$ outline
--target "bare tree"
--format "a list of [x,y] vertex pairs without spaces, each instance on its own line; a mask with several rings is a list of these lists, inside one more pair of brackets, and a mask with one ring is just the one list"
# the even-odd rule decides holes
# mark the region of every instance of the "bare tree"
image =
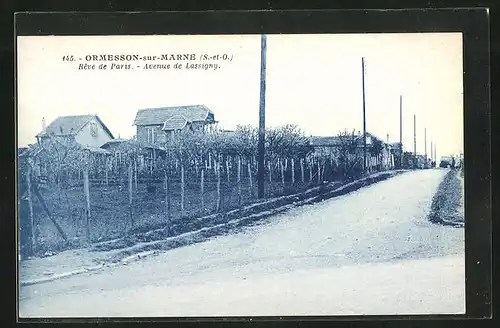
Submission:
[[61,185],[62,175],[66,173],[76,172],[81,169],[86,164],[85,159],[85,153],[82,147],[77,143],[73,137],[70,136],[66,137],[49,137],[42,142],[36,147],[41,147],[41,151],[39,152],[40,160],[47,169],[47,174],[57,185]]
[[352,132],[345,130],[338,134],[339,150],[338,159],[340,163],[344,170],[343,174],[345,178],[351,179],[357,177],[362,173],[363,159],[362,149],[360,148],[361,144],[361,135],[353,130]]
[[309,139],[301,129],[296,125],[288,124],[275,128],[271,128],[266,131],[266,147],[268,151],[268,156],[274,157],[289,158],[293,157],[298,159],[307,157],[313,150]]

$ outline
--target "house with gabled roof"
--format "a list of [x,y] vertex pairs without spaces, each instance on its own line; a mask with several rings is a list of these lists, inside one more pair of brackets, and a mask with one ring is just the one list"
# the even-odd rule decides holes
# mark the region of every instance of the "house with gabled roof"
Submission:
[[36,135],[38,143],[43,145],[43,143],[52,138],[60,141],[71,142],[75,141],[79,145],[87,149],[99,152],[99,147],[111,140],[115,138],[109,129],[97,115],[74,115],[72,116],[62,116],[58,117],[46,127],[44,121],[42,124],[42,132]]
[[[310,144],[314,150],[314,154],[318,156],[328,156],[337,159],[340,154],[340,150],[346,147],[351,148],[351,152],[359,158],[363,158],[364,139],[362,133],[356,133],[358,134],[339,136],[310,136]],[[392,145],[385,142],[380,138],[371,133],[367,132],[366,135],[367,153],[367,166],[369,169],[376,168],[379,170],[392,168],[394,165],[394,155],[391,151]]]
[[116,166],[127,164],[126,158],[127,154],[134,153],[137,157],[138,161],[133,164],[137,165],[138,171],[142,171],[146,168],[150,168],[150,172],[156,164],[157,159],[160,157],[164,157],[166,152],[165,148],[160,145],[137,141],[136,139],[128,139],[116,138],[118,139],[111,140],[101,146],[102,149],[110,153],[112,156]]
[[133,125],[137,126],[137,132],[136,137],[138,141],[151,144],[156,144],[166,142],[171,135],[182,131],[203,132],[207,131],[216,123],[213,112],[209,108],[204,105],[192,105],[188,106],[180,106],[140,109],[137,113]]
[[[68,166],[78,162],[82,159],[84,154],[88,154],[88,163],[98,166],[106,160],[112,153],[100,147],[104,144],[115,138],[109,129],[97,115],[73,115],[71,116],[59,116],[46,127],[45,119],[42,120],[42,131],[36,135],[37,143],[33,145],[29,145],[25,150],[19,148],[19,162],[26,163],[29,158],[35,176],[38,177],[39,181],[47,180],[50,173],[49,166],[51,161],[58,161]],[[69,169],[66,167],[64,172],[58,172],[64,174],[66,179],[70,174]]]

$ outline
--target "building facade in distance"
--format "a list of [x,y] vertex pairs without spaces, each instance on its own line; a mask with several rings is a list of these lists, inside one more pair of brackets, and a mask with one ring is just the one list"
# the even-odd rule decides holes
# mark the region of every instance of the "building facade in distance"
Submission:
[[140,142],[151,144],[160,144],[166,142],[170,136],[176,133],[187,131],[196,132],[208,132],[216,123],[213,112],[204,105],[192,105],[190,106],[180,106],[142,109],[137,112],[134,124],[137,128],[136,139]]

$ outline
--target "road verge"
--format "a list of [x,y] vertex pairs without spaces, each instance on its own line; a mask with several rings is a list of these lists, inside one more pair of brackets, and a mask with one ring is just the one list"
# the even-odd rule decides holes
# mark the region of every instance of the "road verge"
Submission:
[[[275,198],[267,200],[225,213],[221,213],[196,219],[199,223],[200,228],[180,233],[174,236],[169,236],[172,232],[167,227],[137,234],[94,245],[91,251],[96,252],[105,252],[109,254],[95,261],[95,265],[90,266],[35,279],[27,279],[19,283],[22,287],[65,278],[84,273],[92,272],[119,265],[125,265],[160,252],[205,241],[211,238],[233,232],[238,229],[260,223],[265,219],[298,206],[314,204],[330,198],[341,196],[392,177],[407,171],[399,170],[377,173],[361,179],[342,185],[338,183],[331,183],[312,188],[303,193]],[[193,227],[193,225],[186,225],[184,229]]]
[[310,189],[303,193],[279,197],[251,205],[225,213],[220,213],[196,219],[197,222],[184,225],[182,232],[172,236],[173,232],[179,232],[180,227],[172,226],[128,236],[122,239],[98,244],[93,247],[93,251],[102,251],[119,250],[109,261],[115,263],[136,253],[157,250],[163,251],[204,241],[210,238],[226,234],[231,232],[238,228],[252,225],[272,216],[286,211],[294,207],[313,204],[328,199],[340,196],[381,181],[388,179],[405,171],[388,171],[379,173],[342,185],[335,183],[327,184]]
[[465,223],[464,221],[463,208],[463,190],[458,171],[452,168],[445,176],[432,200],[431,210],[428,217],[431,222],[437,224],[459,227],[463,227]]

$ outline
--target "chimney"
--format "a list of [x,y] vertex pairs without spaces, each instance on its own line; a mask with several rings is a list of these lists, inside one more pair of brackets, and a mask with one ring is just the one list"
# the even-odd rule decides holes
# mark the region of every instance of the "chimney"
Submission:
[[42,132],[45,132],[46,130],[46,124],[45,117],[42,117]]
[[387,144],[389,144],[389,134],[387,134]]

